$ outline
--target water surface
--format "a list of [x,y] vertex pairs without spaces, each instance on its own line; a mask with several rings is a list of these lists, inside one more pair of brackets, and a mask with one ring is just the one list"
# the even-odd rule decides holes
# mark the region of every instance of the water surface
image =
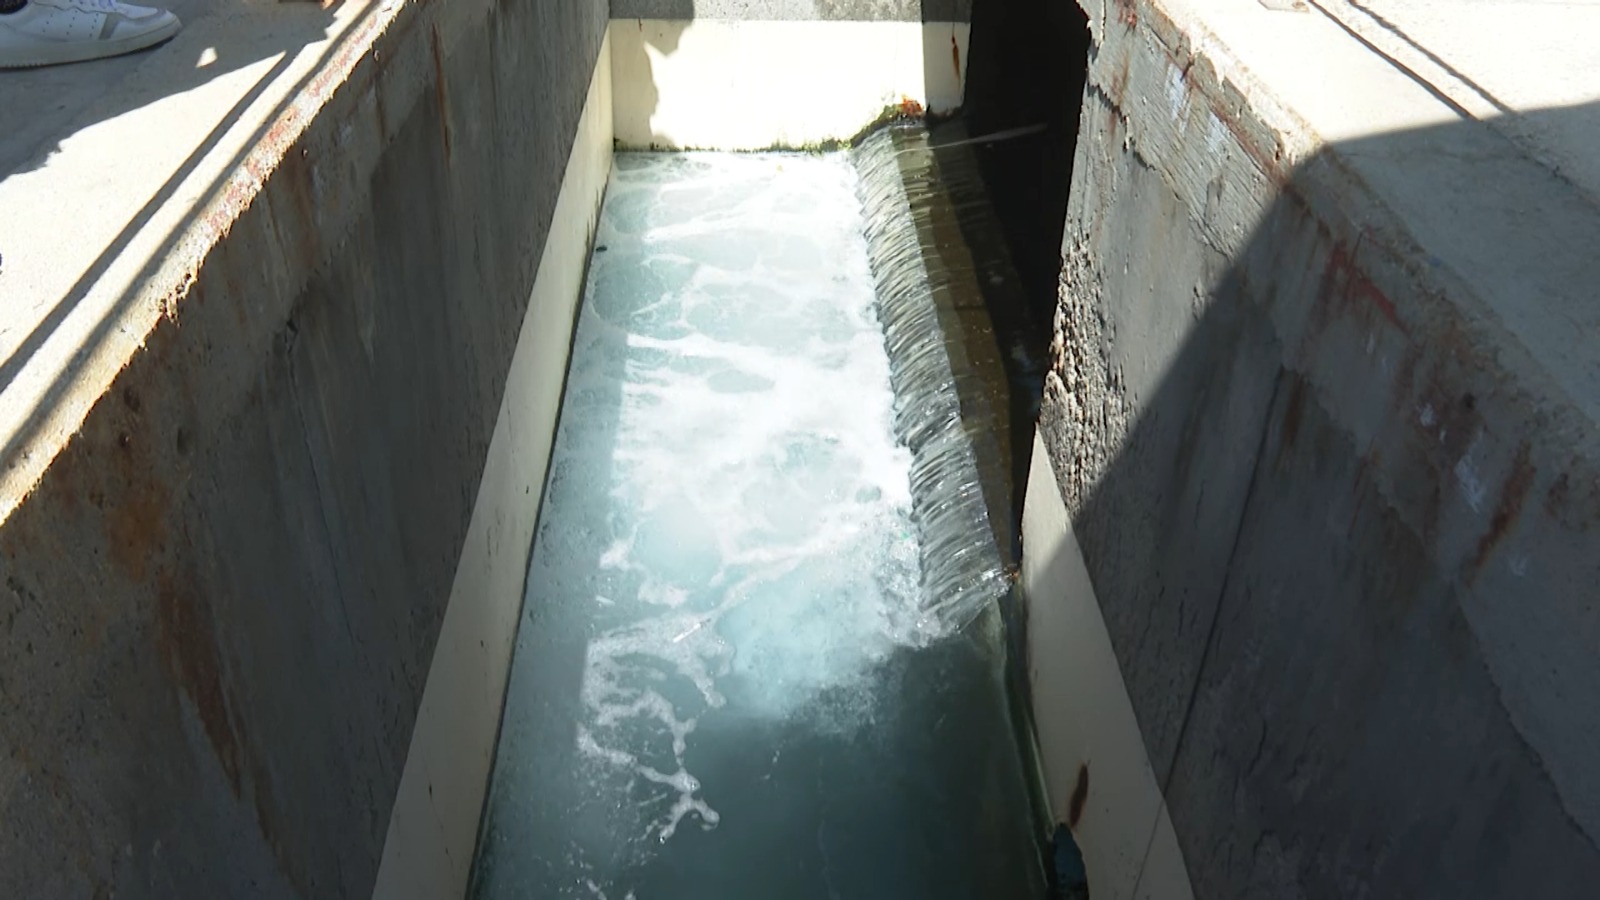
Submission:
[[987,614],[958,632],[929,612],[911,493],[913,455],[896,439],[889,359],[877,314],[856,173],[847,156],[619,155],[601,221],[534,550],[498,753],[474,875],[474,895],[487,898],[1023,898],[1041,894],[1026,793],[1002,690],[996,617]]

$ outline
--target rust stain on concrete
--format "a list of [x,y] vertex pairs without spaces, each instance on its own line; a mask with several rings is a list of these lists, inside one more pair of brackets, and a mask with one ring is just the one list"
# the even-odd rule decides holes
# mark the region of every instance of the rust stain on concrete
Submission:
[[263,766],[256,764],[251,767],[250,774],[253,804],[256,814],[258,826],[282,872],[303,896],[312,896],[310,879],[283,839],[285,832],[282,826],[282,817],[274,800],[269,774]]
[[1116,0],[1117,14],[1118,21],[1131,31],[1138,25],[1139,17],[1134,0]]
[[1520,514],[1536,473],[1530,461],[1530,449],[1527,442],[1523,442],[1520,446],[1502,488],[1500,497],[1488,529],[1479,540],[1471,565],[1469,581],[1476,577],[1494,550],[1502,541]]
[[1361,315],[1374,310],[1389,324],[1404,334],[1408,332],[1399,315],[1395,304],[1372,280],[1355,261],[1353,253],[1343,241],[1335,241],[1324,269],[1318,305],[1320,314],[1318,324],[1324,326],[1338,313]]
[[451,162],[452,148],[448,100],[441,42],[437,24],[431,26],[431,38],[430,45],[435,74],[435,93],[446,165]]
[[295,252],[300,262],[309,270],[315,270],[321,254],[321,243],[317,220],[318,204],[312,193],[312,164],[308,157],[290,156],[280,170],[278,181],[289,194],[295,208],[298,228],[291,226],[294,241],[283,241],[284,236],[280,230],[280,238],[286,249]]
[[[151,563],[164,549],[167,535],[166,522],[169,500],[164,486],[147,475],[129,478],[122,496],[112,503],[103,520],[106,540],[112,561],[135,582],[146,581]],[[125,432],[119,435],[116,451],[119,456],[130,457],[135,453],[134,438]],[[131,475],[132,460],[124,461],[124,472]]]
[[1089,771],[1087,763],[1080,765],[1075,786],[1069,802],[1069,818],[1068,823],[1070,827],[1076,828],[1081,819],[1089,792]]
[[203,592],[197,590],[188,578],[165,567],[157,574],[157,643],[167,672],[193,702],[209,741],[222,765],[236,796],[241,794],[242,748],[227,701],[220,658],[216,644],[211,608]]
[[1548,489],[1543,505],[1544,512],[1553,520],[1574,531],[1585,532],[1593,530],[1600,525],[1600,484],[1590,477],[1563,472]]

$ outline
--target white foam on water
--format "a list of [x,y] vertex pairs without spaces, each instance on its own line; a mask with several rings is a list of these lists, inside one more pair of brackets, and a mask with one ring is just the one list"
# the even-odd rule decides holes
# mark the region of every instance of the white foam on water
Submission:
[[622,157],[611,182],[578,335],[529,593],[536,604],[541,583],[590,597],[594,618],[584,657],[577,749],[596,769],[596,790],[614,790],[618,771],[632,779],[629,797],[656,795],[640,833],[665,842],[688,820],[713,828],[720,816],[702,797],[705,774],[689,771],[694,733],[705,715],[735,715],[780,720],[803,716],[814,731],[844,730],[872,711],[844,698],[896,649],[933,638],[919,605],[918,541],[910,521],[910,453],[895,440],[888,358],[877,320],[854,172],[846,157],[716,156]]
[[[968,457],[942,419],[950,414],[949,368],[920,308],[912,261],[884,266],[882,256],[918,251],[915,241],[891,240],[861,212],[896,196],[849,156],[620,156],[602,215],[532,555],[490,796],[474,869],[473,897],[678,898],[847,896],[900,897],[1041,896],[1026,785],[1006,712],[999,644],[986,628],[955,633],[994,565],[957,555],[994,538],[969,501]],[[899,301],[884,304],[884,271]]]

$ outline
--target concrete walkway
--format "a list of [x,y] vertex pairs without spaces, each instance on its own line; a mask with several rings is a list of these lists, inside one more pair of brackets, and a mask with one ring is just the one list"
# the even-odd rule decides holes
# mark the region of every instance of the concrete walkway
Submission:
[[175,315],[196,270],[222,235],[355,59],[360,39],[400,3],[347,2],[336,6],[256,0],[182,0],[173,7],[187,26],[173,41],[147,52],[79,65],[0,73],[0,287],[0,521],[11,513],[161,315]]
[[1592,151],[1600,136],[1600,97],[1600,45],[1600,3],[1553,0],[1317,0],[1322,10],[1357,38],[1437,92],[1441,100],[1467,116],[1489,123],[1532,157],[1543,162],[1592,197],[1600,197],[1600,155]]
[[[67,138],[91,123],[133,112],[138,98],[123,97],[118,88],[138,71],[172,57],[184,58],[186,67],[169,67],[163,84],[168,94],[180,94],[275,52],[271,45],[222,58],[215,48],[198,48],[202,57],[192,56],[192,41],[179,41],[147,51],[79,64],[0,72],[0,87],[6,100],[0,113],[0,178],[45,166]],[[212,17],[238,18],[252,7],[268,4],[233,2],[229,0],[147,0],[147,4],[170,9],[190,30],[207,28]]]

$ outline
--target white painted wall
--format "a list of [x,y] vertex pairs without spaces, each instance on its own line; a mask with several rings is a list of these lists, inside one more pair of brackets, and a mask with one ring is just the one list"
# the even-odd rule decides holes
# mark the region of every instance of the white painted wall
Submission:
[[616,138],[627,148],[755,150],[777,147],[800,148],[853,137],[890,107],[908,98],[935,112],[950,112],[962,102],[970,25],[963,23],[808,21],[645,20],[620,18],[611,23]]
[[1191,900],[1193,895],[1182,857],[1111,643],[1045,447],[1035,439],[1023,521],[1022,587],[1027,607],[1028,664],[1038,739],[1051,811],[1058,822],[1068,822],[1072,797],[1083,768],[1088,771],[1088,791],[1074,832],[1085,858],[1092,896],[1097,900]]

